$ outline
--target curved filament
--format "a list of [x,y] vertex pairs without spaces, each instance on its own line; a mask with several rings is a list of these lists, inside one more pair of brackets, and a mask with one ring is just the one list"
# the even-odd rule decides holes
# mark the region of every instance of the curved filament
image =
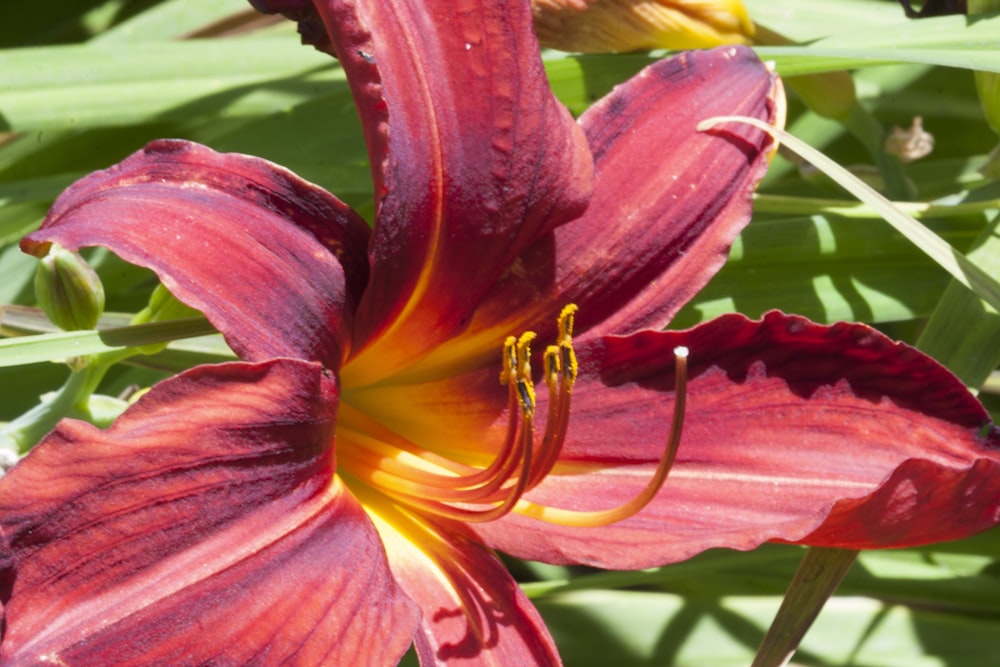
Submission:
[[687,363],[688,349],[683,346],[674,349],[675,361],[675,398],[670,430],[664,455],[660,460],[656,470],[643,490],[629,501],[618,507],[605,510],[587,511],[570,510],[542,505],[523,500],[518,505],[516,512],[522,515],[561,525],[577,527],[599,527],[619,522],[634,515],[647,505],[662,487],[676,458],[680,442],[686,405]]

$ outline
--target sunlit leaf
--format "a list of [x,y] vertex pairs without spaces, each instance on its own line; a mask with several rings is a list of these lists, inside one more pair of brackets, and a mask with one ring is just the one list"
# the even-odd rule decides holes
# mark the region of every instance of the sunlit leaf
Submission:
[[61,359],[70,357],[102,353],[190,337],[202,336],[215,331],[204,318],[188,318],[132,326],[99,330],[54,333],[35,336],[29,336],[0,340],[0,366],[13,366]]

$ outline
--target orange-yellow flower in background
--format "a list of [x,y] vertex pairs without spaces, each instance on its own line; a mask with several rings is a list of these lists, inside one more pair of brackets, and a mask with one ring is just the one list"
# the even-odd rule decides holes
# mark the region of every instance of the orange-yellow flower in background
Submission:
[[[541,46],[562,50],[587,53],[603,53],[666,49],[677,50],[712,47],[724,44],[742,44],[787,45],[795,42],[751,20],[741,0],[532,0],[535,27]],[[785,78],[785,84],[794,90],[810,109],[824,117],[845,121],[855,107],[856,95],[852,77],[846,72],[837,71]]]
[[746,44],[754,34],[754,26],[741,0],[532,0],[536,31],[541,45],[562,50],[594,53],[605,52],[620,52],[661,48],[676,49],[706,48],[726,44]]

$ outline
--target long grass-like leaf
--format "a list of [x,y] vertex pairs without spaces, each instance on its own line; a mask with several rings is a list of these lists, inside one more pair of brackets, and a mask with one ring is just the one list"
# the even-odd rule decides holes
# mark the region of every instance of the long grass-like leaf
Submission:
[[108,352],[214,333],[214,328],[203,318],[195,317],[109,329],[54,333],[0,340],[0,366],[14,366]]
[[725,122],[738,122],[748,124],[770,133],[786,147],[805,159],[826,174],[842,187],[878,212],[886,221],[928,255],[958,281],[996,309],[1000,311],[1000,284],[928,228],[896,207],[887,199],[847,170],[817,150],[788,133],[773,127],[755,118],[735,116],[723,116],[703,120],[698,127],[703,131]]

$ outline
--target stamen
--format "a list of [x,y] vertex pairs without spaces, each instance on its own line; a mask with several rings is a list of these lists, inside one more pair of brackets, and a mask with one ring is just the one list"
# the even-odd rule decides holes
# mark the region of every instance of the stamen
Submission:
[[549,398],[549,408],[546,423],[546,430],[539,450],[538,461],[532,473],[528,488],[533,488],[549,474],[557,461],[562,449],[567,434],[571,403],[571,395],[578,372],[578,364],[572,342],[572,335],[577,307],[574,303],[563,307],[559,317],[557,345],[547,347],[545,355],[545,375]]
[[534,332],[528,331],[521,335],[516,344],[517,359],[516,374],[516,382],[519,395],[521,399],[521,411],[526,416],[533,416],[536,403],[536,398],[533,382],[531,378],[530,353],[530,343],[537,337]]
[[517,365],[517,356],[516,349],[517,339],[513,336],[508,336],[505,340],[503,348],[502,363],[502,368],[500,376],[500,382],[503,386],[509,384]]
[[572,343],[573,328],[575,323],[575,317],[578,307],[574,304],[569,304],[562,309],[558,322],[559,337],[557,343],[562,357],[562,366],[564,374],[571,387],[575,381],[578,371],[578,363]]
[[[516,340],[511,336],[505,341],[501,379],[508,387],[510,417],[508,423],[508,430],[502,450],[490,467],[475,474],[459,477],[442,476],[429,485],[425,474],[420,481],[395,475],[389,470],[395,466],[358,466],[362,461],[360,457],[353,457],[351,469],[360,478],[380,488],[383,493],[422,511],[464,522],[484,522],[499,519],[514,509],[527,487],[532,462],[536,397],[531,375],[530,344],[536,337],[535,332],[526,332]],[[486,509],[457,506],[449,503],[468,505],[496,503]],[[496,497],[498,491],[512,481],[501,499]]]
[[623,520],[634,515],[646,506],[660,490],[676,458],[682,432],[686,403],[687,359],[689,352],[686,347],[678,347],[674,349],[675,361],[675,399],[670,432],[664,456],[660,461],[654,474],[645,487],[638,495],[619,507],[607,510],[587,511],[579,511],[550,507],[522,500],[518,504],[516,510],[518,514],[557,524],[574,527],[596,527],[609,525]]
[[[428,452],[389,433],[371,438],[364,435],[365,429],[340,428],[341,435],[355,441],[360,446],[344,448],[340,455],[354,476],[390,496],[418,510],[461,521],[478,522],[495,520],[514,510],[534,506],[522,500],[522,494],[542,481],[558,461],[566,436],[569,419],[571,397],[579,365],[571,342],[577,306],[570,304],[559,315],[557,340],[543,353],[544,376],[549,398],[545,431],[535,458],[534,422],[537,400],[532,375],[530,346],[537,334],[529,331],[516,338],[512,336],[504,341],[500,382],[508,386],[508,418],[506,434],[494,460],[484,469],[451,461]],[[417,467],[407,460],[417,456]]]
[[[342,437],[358,446],[340,448],[337,456],[343,460],[351,459],[351,466],[358,476],[380,487],[374,478],[401,480],[404,486],[412,484],[429,490],[427,496],[440,498],[442,493],[449,495],[449,500],[471,502],[489,502],[487,495],[502,486],[519,462],[516,452],[514,433],[517,425],[517,412],[515,408],[510,422],[511,433],[490,466],[484,469],[461,463],[419,447],[354,410],[346,403],[341,406],[341,422],[338,426],[338,437]],[[510,406],[516,408],[515,390],[511,388],[509,392]]]

